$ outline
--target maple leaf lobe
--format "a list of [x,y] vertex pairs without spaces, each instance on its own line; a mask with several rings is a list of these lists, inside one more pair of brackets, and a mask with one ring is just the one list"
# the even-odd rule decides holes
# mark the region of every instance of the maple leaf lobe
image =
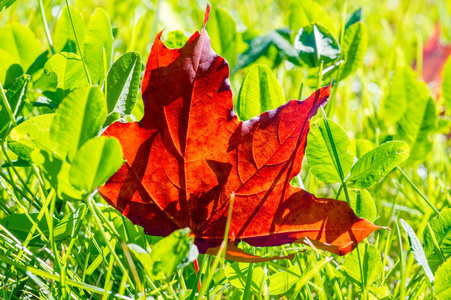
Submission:
[[[124,124],[116,121],[104,134],[118,138],[122,145],[126,162],[121,168],[99,191],[105,200],[120,211],[134,223],[143,226],[147,234],[165,236],[177,229],[189,227],[195,236],[195,242],[201,253],[212,251],[221,244],[224,234],[230,195],[235,192],[235,197],[228,241],[243,240],[254,246],[274,246],[297,241],[302,243],[308,237],[316,247],[340,254],[348,253],[361,241],[378,227],[363,219],[358,218],[346,202],[330,199],[319,199],[301,189],[290,186],[290,180],[300,172],[309,128],[309,119],[315,115],[319,107],[325,104],[330,94],[330,85],[315,92],[303,102],[292,100],[274,110],[266,112],[245,122],[239,121],[233,110],[232,92],[230,88],[228,63],[211,49],[210,40],[205,28],[209,12],[208,6],[202,31],[194,33],[181,49],[168,49],[161,40],[161,31],[156,37],[147,63],[142,85],[144,105],[144,116],[141,121]],[[229,249],[229,259],[245,260],[249,257],[236,247]]]

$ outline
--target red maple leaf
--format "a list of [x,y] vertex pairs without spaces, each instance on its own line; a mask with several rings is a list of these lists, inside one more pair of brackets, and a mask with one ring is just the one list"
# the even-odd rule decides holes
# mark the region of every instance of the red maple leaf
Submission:
[[[441,94],[442,74],[444,66],[448,58],[451,54],[451,45],[443,45],[440,40],[440,29],[439,25],[436,25],[433,35],[428,39],[423,48],[423,65],[422,76],[424,80],[433,90],[435,94],[435,99],[439,99]],[[413,66],[416,70],[416,61]]]
[[356,216],[346,202],[330,199],[320,199],[299,188],[290,185],[290,180],[300,172],[309,128],[309,120],[328,99],[331,87],[321,88],[304,101],[292,100],[276,109],[244,122],[238,120],[233,110],[232,94],[229,83],[229,64],[211,49],[210,40],[205,28],[209,13],[208,7],[202,31],[194,33],[181,49],[168,49],[160,39],[162,31],[156,36],[146,67],[142,88],[145,111],[142,121],[124,124],[117,122],[110,126],[104,134],[118,138],[122,145],[126,162],[114,176],[99,190],[105,200],[120,211],[134,223],[142,226],[149,235],[166,236],[177,229],[189,227],[195,237],[195,242],[201,253],[214,252],[223,240],[231,193],[235,193],[229,236],[228,258],[238,260],[249,259],[232,244],[242,239],[253,246],[274,246],[297,241],[304,242],[307,236],[316,247],[342,255],[348,253],[361,241],[379,227]]

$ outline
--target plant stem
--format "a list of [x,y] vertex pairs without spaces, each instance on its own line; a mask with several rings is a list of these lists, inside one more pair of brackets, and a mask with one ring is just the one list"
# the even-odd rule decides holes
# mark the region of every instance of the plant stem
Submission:
[[129,283],[132,288],[132,289],[136,289],[134,284],[130,279],[126,270],[124,266],[109,242],[105,232],[96,211],[94,207],[94,202],[91,196],[89,196],[87,201],[90,209],[92,213],[102,235],[106,241],[106,243],[111,253],[115,258],[117,264],[121,270],[123,274],[123,276],[127,276],[128,278]]
[[5,107],[11,121],[14,127],[18,126],[14,116],[10,106],[8,102],[2,85],[0,81],[0,97],[2,100],[4,108]]
[[[343,42],[345,30],[346,18],[347,5],[347,1],[344,2],[341,22],[340,35],[339,39],[340,51]],[[330,102],[326,109],[327,111],[327,115],[332,116],[334,112],[335,106],[335,102],[337,89],[333,89],[332,92],[329,102]],[[341,64],[338,64],[335,71],[337,76],[336,77],[336,83],[338,87],[338,84],[341,80]],[[343,57],[343,54],[341,50],[340,52],[339,58],[339,62]]]
[[38,0],[38,2],[41,14],[41,18],[44,25],[45,32],[49,45],[52,55],[56,54],[55,53],[55,51],[53,47],[53,43],[48,26],[48,25],[44,9],[43,1],[42,0]]
[[69,5],[68,0],[65,0],[68,13],[72,27],[76,42],[79,52],[81,59],[82,60],[86,76],[88,80],[89,84],[92,84],[84,57],[80,44],[78,38],[73,20]]
[[346,200],[350,205],[350,199],[344,177],[344,175],[339,158],[331,131],[328,123],[326,114],[323,108],[324,107],[321,107],[321,111],[323,116],[323,118],[328,136],[333,152],[340,178],[343,188],[344,193],[345,193]]
[[367,299],[366,284],[366,280],[363,272],[361,255],[360,250],[360,249],[357,245],[357,250],[356,248],[359,264],[360,268],[359,268],[361,279],[361,284],[362,292],[363,294],[362,299]]
[[398,165],[397,168],[403,176],[409,183],[412,187],[420,196],[434,211],[437,215],[441,213],[440,212],[429,200],[418,188],[412,181]]

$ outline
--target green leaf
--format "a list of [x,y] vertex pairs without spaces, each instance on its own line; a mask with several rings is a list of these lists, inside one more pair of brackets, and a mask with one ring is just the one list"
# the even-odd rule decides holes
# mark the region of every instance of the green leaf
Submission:
[[23,73],[23,68],[19,65],[20,61],[18,58],[12,55],[6,51],[0,48],[0,82],[3,84],[4,88],[9,88],[10,85],[15,81],[17,77],[21,76]]
[[341,67],[340,75],[341,79],[343,79],[350,75],[354,73],[363,65],[363,61],[366,53],[368,43],[367,30],[366,25],[360,22],[358,22],[346,29],[342,45],[342,50],[345,55],[345,63]]
[[432,147],[432,143],[429,136],[431,132],[435,129],[436,117],[436,113],[435,102],[430,95],[426,95],[415,99],[411,99],[410,103],[402,118],[399,120],[396,134],[395,134],[394,139],[406,141],[410,147],[410,160],[424,160]]
[[312,23],[320,23],[331,32],[336,33],[334,23],[333,21],[323,8],[317,3],[311,0],[296,0],[291,2],[290,8],[289,23],[290,29],[295,32],[298,32],[300,28],[306,27]]
[[235,67],[232,72],[233,73],[240,69],[244,68],[249,65],[253,63],[267,52],[269,48],[273,43],[272,35],[268,34],[269,35],[259,36],[252,40],[247,50],[238,57],[238,61]]
[[24,71],[29,68],[42,52],[42,47],[40,43],[36,38],[33,32],[25,26],[18,23],[7,23],[6,26],[0,29],[0,49],[7,51],[11,55],[17,59]]
[[73,186],[79,190],[83,191],[87,194],[91,194],[96,188],[104,183],[120,168],[123,163],[123,157],[121,145],[117,139],[113,138],[108,138],[103,136],[91,139],[82,145],[80,149],[77,152],[72,164],[69,174],[70,181]]
[[368,299],[373,299],[373,300],[377,299],[384,300],[388,300],[392,299],[392,296],[388,287],[383,285],[381,286],[376,285],[378,284],[372,284],[369,288],[370,293],[376,298],[371,298],[371,297]]
[[381,114],[388,123],[395,124],[402,118],[408,108],[418,101],[416,100],[429,96],[429,91],[425,83],[416,79],[417,76],[411,67],[402,67],[395,70],[390,84],[388,93],[383,102],[383,108]]
[[41,145],[48,143],[49,137],[50,127],[54,117],[54,114],[43,114],[27,120],[11,130],[8,139],[8,147],[20,158],[28,161],[32,161],[30,155],[32,151],[39,149]]
[[[305,153],[313,174],[320,180],[327,183],[341,182],[338,166],[335,160],[334,154],[327,132],[326,127],[323,120],[319,120],[311,124],[307,139],[307,144]],[[332,120],[328,120],[329,125],[340,161],[344,176],[348,174],[354,162],[354,156],[347,151],[351,141],[342,127],[333,121]]]
[[[62,51],[75,53],[79,54],[73,29],[69,16],[68,12],[67,7],[64,7],[61,15],[56,23],[55,28],[53,34],[53,45],[56,52],[60,52]],[[71,14],[78,40],[81,48],[84,43],[85,39],[85,25],[82,14],[74,6],[70,5],[70,10]]]
[[[428,226],[424,229],[423,234],[424,249],[428,257],[429,264],[434,271],[442,262],[442,255],[447,260],[451,255],[451,209],[446,209],[437,216],[432,219],[428,222]],[[431,227],[434,237],[430,234],[429,226]],[[434,238],[437,242],[437,244],[440,250],[436,248]]]
[[[373,223],[377,216],[377,211],[375,203],[371,195],[368,191],[364,189],[360,190],[356,189],[348,189],[348,193],[350,200],[350,205],[358,217],[366,219]],[[346,201],[346,198],[343,192],[340,196],[340,200]]]
[[160,280],[164,280],[169,279],[178,268],[178,267],[188,255],[192,247],[194,247],[194,237],[190,235],[190,230],[187,228],[175,231],[170,235],[162,239],[152,246],[152,251],[149,253],[137,245],[132,244],[128,245],[130,250],[143,265],[147,273],[151,279]]
[[[32,222],[29,219],[26,214],[16,214],[5,217],[1,220],[0,224],[13,234],[16,238],[22,242],[24,242],[26,239],[33,226]],[[35,233],[36,236],[32,238],[29,244],[31,246],[41,246],[45,244],[41,239],[37,230]],[[38,224],[38,228],[48,237],[48,226],[46,218],[42,218]],[[38,213],[29,214],[31,218],[35,222],[37,222]],[[58,222],[56,218],[54,218],[54,222]]]
[[362,8],[359,8],[352,14],[345,26],[345,29],[349,28],[351,26],[356,23],[361,21],[362,15]]
[[119,113],[121,120],[125,121],[125,116],[131,114],[136,101],[139,91],[141,67],[141,55],[137,52],[130,52],[123,55],[117,60],[113,64],[108,73],[107,82],[107,99],[108,113],[115,112]]
[[[357,282],[362,283],[362,279],[360,269],[360,263],[362,264],[362,272],[364,277],[364,281],[367,286],[376,281],[381,275],[383,266],[382,267],[381,255],[378,249],[374,245],[366,243],[358,244],[359,252],[356,249],[346,256],[344,260],[342,265],[345,269],[348,275],[357,281]],[[360,262],[358,254],[360,252]]]
[[96,8],[96,9],[90,20],[84,44],[83,52],[85,60],[91,79],[91,84],[101,84],[103,81],[105,76],[104,49],[106,56],[106,68],[108,71],[112,58],[112,54],[113,36],[109,17],[105,10],[101,8]]
[[434,276],[428,264],[428,262],[422,246],[416,235],[414,231],[411,227],[405,220],[401,219],[401,223],[403,227],[406,232],[409,242],[412,251],[415,259],[417,262],[423,269],[426,275],[429,279],[431,283],[434,281]]
[[[27,161],[20,158],[16,160],[12,160],[11,162],[13,166],[18,167],[29,167],[30,165],[31,164]],[[9,162],[5,162],[5,163],[0,166],[3,168],[12,166],[11,165]]]
[[219,8],[211,9],[209,22],[207,24],[206,29],[211,39],[211,46],[214,51],[226,59],[231,69],[233,69],[236,63],[238,52],[239,43],[242,42],[241,37],[237,31],[236,24],[234,20],[225,9]]
[[[225,273],[226,277],[231,284],[237,288],[244,290],[246,284],[250,263],[241,263],[235,262],[225,268]],[[265,273],[261,267],[254,267],[252,271],[252,277],[251,290],[255,292],[259,292],[265,276]]]
[[352,140],[350,145],[348,148],[349,152],[351,153],[359,159],[368,152],[373,149],[373,145],[372,144],[369,140],[363,139],[354,139],[356,140]]
[[434,285],[435,295],[438,299],[443,300],[451,299],[451,260],[448,260],[437,270],[436,277]]
[[125,217],[118,211],[110,206],[108,206],[102,211],[107,219],[112,222],[115,229],[118,233],[121,239],[129,243],[137,244],[141,247],[146,247],[147,240],[142,238],[143,236],[150,237],[144,234],[144,229],[140,226],[134,225],[129,219]]
[[301,65],[298,52],[295,48],[290,41],[290,39],[289,32],[287,32],[282,29],[281,30],[277,30],[270,33],[271,37],[272,37],[273,45],[276,47],[279,52],[279,56],[286,56],[287,60],[292,63],[296,65]]
[[89,84],[85,74],[83,64],[81,58],[75,54],[71,53],[62,52],[55,55],[50,58],[47,62],[44,67],[44,71],[48,74],[52,73],[52,72],[56,74],[58,80],[57,89],[60,91],[57,91],[58,94],[56,98],[58,103],[59,104],[63,98],[67,96],[68,93],[76,88],[83,87],[87,86]]
[[171,49],[180,48],[184,46],[188,39],[183,32],[184,31],[178,30],[173,31],[169,32],[166,40],[164,43],[167,47]]
[[435,133],[440,133],[446,135],[450,132],[451,132],[451,117],[447,116],[438,116],[437,120],[437,124],[436,128]]
[[451,56],[449,56],[445,64],[442,75],[443,79],[442,86],[442,92],[446,108],[449,111],[451,111]]
[[63,159],[68,155],[71,161],[77,150],[87,141],[98,134],[101,127],[104,123],[106,118],[107,112],[105,100],[102,92],[99,87],[89,87],[87,88],[79,88],[69,93],[57,109],[50,131],[50,139],[58,144],[58,148],[53,150]]
[[[69,174],[71,163],[78,149],[87,141],[97,135],[106,118],[106,104],[102,93],[99,87],[88,87],[75,89],[62,102],[54,115],[52,115],[53,121],[45,119],[46,123],[37,128],[33,122],[31,123],[16,134],[19,138],[24,137],[20,140],[19,151],[15,150],[13,146],[9,145],[12,150],[19,153],[21,158],[26,159],[30,159],[39,166],[40,166],[49,182],[58,191],[58,197],[65,199],[82,199],[82,193],[71,185]],[[13,131],[11,140],[18,140]],[[42,116],[30,119],[35,119],[39,121]]]
[[120,116],[118,112],[113,112],[109,114],[108,114],[106,119],[102,127],[102,128],[106,128],[112,124],[120,119]]
[[16,0],[0,0],[0,12],[4,9],[6,9],[10,7],[10,6],[16,2]]
[[285,100],[282,89],[276,78],[268,67],[264,65],[252,65],[249,69],[244,79],[239,92],[236,108],[237,113],[241,120],[247,120],[259,115],[266,111],[274,109],[285,103]]
[[270,276],[269,281],[269,294],[274,295],[278,295],[286,293],[300,280],[301,274],[299,266],[292,266],[287,269],[295,273],[300,275],[296,276],[291,273],[284,271],[278,272]]
[[[16,117],[22,108],[25,100],[28,88],[28,84],[30,79],[30,75],[23,75],[17,79],[13,85],[7,90],[5,94],[10,108],[12,112],[14,117]],[[0,140],[3,140],[5,134],[11,122],[7,109],[3,104],[3,100],[0,104]]]
[[68,238],[75,238],[78,232],[83,221],[82,217],[85,213],[87,209],[86,205],[84,203],[80,203],[76,211],[75,212],[65,213],[64,217],[58,223],[53,230],[54,236],[57,241],[62,241]]
[[238,56],[238,61],[231,73],[234,73],[238,70],[255,63],[260,63],[264,56],[270,54],[271,50],[274,50],[279,58],[278,62],[273,60],[267,62],[277,66],[281,61],[280,59],[286,56],[288,60],[294,64],[298,65],[300,64],[297,50],[290,43],[285,34],[283,36],[281,31],[272,31],[266,35],[262,35],[255,38],[251,41],[247,50]]
[[31,152],[30,157],[35,164],[40,167],[49,183],[57,192],[58,198],[65,200],[82,200],[83,193],[72,186],[70,182],[69,173],[71,165],[67,160],[62,158],[50,149],[46,149],[45,146],[41,146],[40,148]]
[[360,158],[352,168],[351,173],[346,182],[351,186],[362,188],[367,188],[378,182],[386,176],[390,171],[409,157],[409,147],[404,141],[389,141],[368,152]]
[[324,63],[324,67],[330,66],[332,64],[338,59],[341,51],[338,43],[336,39],[327,29],[320,25],[314,23],[300,29],[296,36],[294,45],[299,54],[299,58],[306,67],[311,68],[318,68],[323,60]]

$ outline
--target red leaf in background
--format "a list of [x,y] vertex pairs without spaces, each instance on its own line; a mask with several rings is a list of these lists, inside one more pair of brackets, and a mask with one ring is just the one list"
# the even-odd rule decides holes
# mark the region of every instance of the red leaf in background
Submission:
[[134,223],[142,226],[149,235],[167,236],[176,229],[189,227],[195,237],[195,242],[201,253],[211,252],[222,243],[226,222],[230,195],[234,192],[235,197],[229,235],[229,244],[227,258],[242,261],[258,260],[233,245],[241,239],[254,246],[274,246],[297,241],[302,243],[307,236],[316,247],[341,255],[348,253],[361,241],[379,227],[356,216],[346,202],[330,199],[320,199],[299,188],[290,186],[290,180],[300,172],[309,126],[309,119],[316,114],[318,108],[325,104],[330,94],[330,86],[318,90],[303,102],[293,100],[275,110],[266,112],[246,122],[239,121],[233,111],[232,95],[229,83],[229,67],[225,60],[212,51],[205,27],[209,11],[208,7],[202,32],[196,32],[181,49],[168,49],[160,39],[161,31],[156,37],[149,57],[142,85],[145,112],[142,121],[124,124],[117,122],[110,126],[105,134],[118,138],[122,145],[126,162],[121,168],[99,191],[106,201],[119,210]]
[[[440,41],[440,27],[436,25],[433,35],[428,39],[423,48],[423,72],[422,76],[424,80],[435,92],[435,98],[438,100],[441,94],[442,74],[443,69],[446,62],[448,58],[451,54],[451,45],[443,45]],[[416,63],[414,63],[414,67],[416,70]]]

